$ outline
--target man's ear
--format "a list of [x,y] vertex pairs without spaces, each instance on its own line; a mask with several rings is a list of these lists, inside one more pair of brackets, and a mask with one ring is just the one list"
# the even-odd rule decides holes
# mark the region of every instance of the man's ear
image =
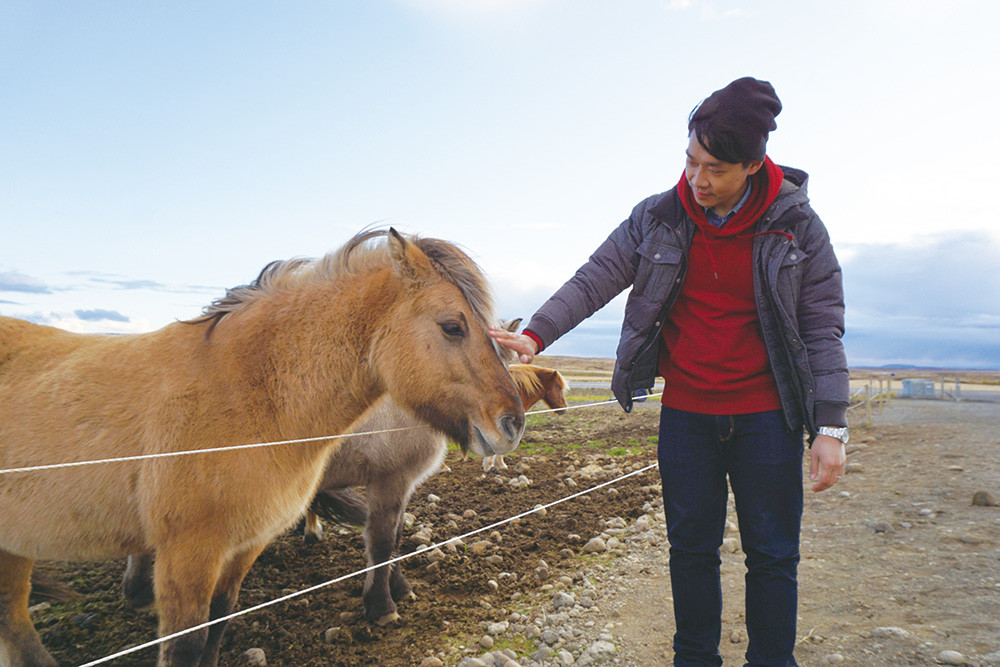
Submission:
[[762,160],[754,160],[750,162],[750,163],[747,175],[751,176],[761,169],[764,163]]

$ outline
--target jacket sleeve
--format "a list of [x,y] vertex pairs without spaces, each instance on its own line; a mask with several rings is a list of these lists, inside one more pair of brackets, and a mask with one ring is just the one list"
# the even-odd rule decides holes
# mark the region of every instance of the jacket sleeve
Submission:
[[649,199],[635,207],[630,217],[619,225],[565,284],[537,310],[525,328],[536,334],[547,348],[555,341],[602,307],[631,285],[635,277],[638,258],[636,251],[642,238],[642,227],[646,220],[645,210]]
[[846,426],[849,401],[849,375],[843,343],[845,309],[841,270],[825,227],[816,214],[810,210],[810,223],[806,227],[806,235],[800,242],[810,260],[805,263],[797,309],[799,331],[806,349],[814,387],[814,425],[819,426]]

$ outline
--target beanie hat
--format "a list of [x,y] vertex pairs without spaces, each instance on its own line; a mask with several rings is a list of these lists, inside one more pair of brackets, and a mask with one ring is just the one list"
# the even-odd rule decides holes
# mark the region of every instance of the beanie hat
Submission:
[[[775,119],[782,109],[782,105],[770,83],[749,77],[743,77],[716,91],[694,108],[689,118],[689,131],[695,128],[699,140],[714,156],[727,161],[742,161],[746,159],[761,160],[765,157],[768,133],[777,127]],[[740,153],[738,160],[732,160],[713,152],[713,147],[704,143],[707,137],[710,142],[715,143],[713,138],[722,135],[729,135],[727,143],[734,142],[733,149]]]

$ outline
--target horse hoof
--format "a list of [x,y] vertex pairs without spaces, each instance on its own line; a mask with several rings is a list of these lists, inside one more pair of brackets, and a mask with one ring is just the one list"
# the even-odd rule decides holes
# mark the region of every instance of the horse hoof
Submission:
[[396,622],[400,620],[400,615],[396,612],[392,612],[381,617],[376,621],[376,625],[381,626],[385,626]]
[[322,537],[312,534],[305,534],[303,538],[305,545],[312,545],[317,544],[322,541]]

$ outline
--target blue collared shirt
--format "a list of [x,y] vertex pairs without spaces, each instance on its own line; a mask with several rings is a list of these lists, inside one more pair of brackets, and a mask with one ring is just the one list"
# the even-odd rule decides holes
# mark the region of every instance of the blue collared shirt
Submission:
[[728,221],[732,219],[744,204],[748,201],[752,188],[752,184],[748,178],[748,186],[746,191],[742,198],[730,212],[724,216],[719,216],[713,209],[708,207],[704,208],[708,222],[714,226],[721,229]]

